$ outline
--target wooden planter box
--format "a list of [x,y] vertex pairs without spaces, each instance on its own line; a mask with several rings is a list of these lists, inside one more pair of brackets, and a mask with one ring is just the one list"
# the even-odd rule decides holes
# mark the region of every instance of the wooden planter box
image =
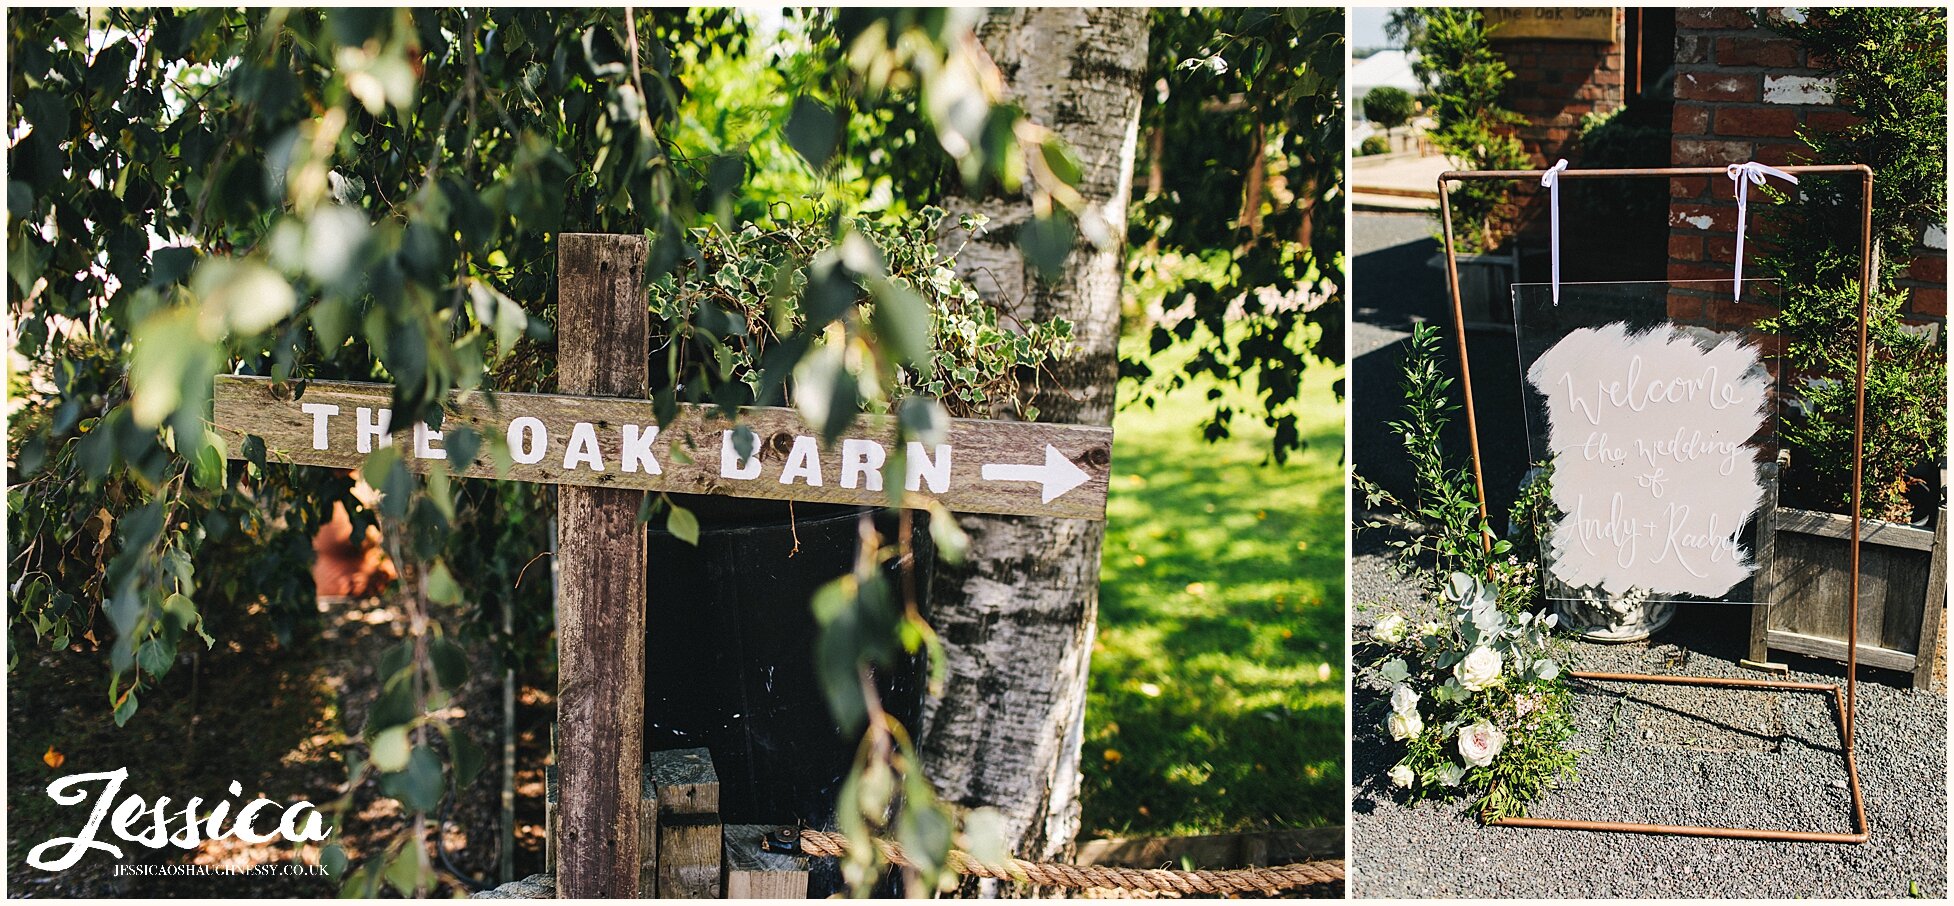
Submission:
[[[1945,565],[1946,509],[1941,509],[1933,531],[1877,520],[1865,520],[1860,549],[1861,563],[1858,662],[1912,674],[1914,688],[1926,689],[1932,680],[1947,592]],[[1842,661],[1846,658],[1846,621],[1849,600],[1851,519],[1846,516],[1791,508],[1775,510],[1774,553],[1764,579],[1763,599],[1775,603],[1753,608],[1749,658],[1764,662],[1772,649]]]
[[[1456,258],[1462,311],[1467,322],[1509,324],[1513,323],[1511,286],[1516,280],[1518,265],[1517,253],[1497,254],[1458,253]],[[1442,250],[1428,262],[1440,271],[1441,279],[1445,273],[1446,260]]]

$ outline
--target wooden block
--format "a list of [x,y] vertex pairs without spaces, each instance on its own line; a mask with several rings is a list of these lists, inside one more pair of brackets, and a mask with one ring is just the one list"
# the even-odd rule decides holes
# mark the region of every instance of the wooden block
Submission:
[[761,846],[763,838],[775,828],[769,825],[726,825],[723,834],[724,889],[726,897],[732,899],[806,899],[808,894],[808,857],[769,852]]
[[649,772],[656,789],[657,806],[662,815],[677,817],[700,815],[712,816],[715,823],[719,809],[719,785],[709,751],[703,747],[653,752],[649,759]]
[[719,815],[719,786],[709,753],[704,747],[652,753],[648,771],[654,788],[657,817],[656,896],[663,898],[720,898],[722,890],[721,874],[723,838]]

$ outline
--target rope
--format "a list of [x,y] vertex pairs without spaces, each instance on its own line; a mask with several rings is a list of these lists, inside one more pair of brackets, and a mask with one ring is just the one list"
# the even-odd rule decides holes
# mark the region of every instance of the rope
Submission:
[[[1077,890],[1103,888],[1175,893],[1185,895],[1220,895],[1258,893],[1273,896],[1286,889],[1341,882],[1346,878],[1342,859],[1266,867],[1212,871],[1190,871],[1042,863],[1011,859],[1001,864],[983,863],[961,850],[950,850],[947,867],[956,874]],[[801,828],[799,842],[803,854],[824,857],[846,856],[849,841],[842,835]],[[899,844],[877,839],[876,845],[888,862],[900,866],[910,866]]]

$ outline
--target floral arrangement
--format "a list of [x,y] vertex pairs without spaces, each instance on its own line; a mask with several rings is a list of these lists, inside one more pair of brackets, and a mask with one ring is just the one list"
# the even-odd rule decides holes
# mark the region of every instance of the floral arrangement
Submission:
[[1575,752],[1566,747],[1575,730],[1570,715],[1571,696],[1560,664],[1551,654],[1556,616],[1531,613],[1521,603],[1533,599],[1525,568],[1515,561],[1491,581],[1453,572],[1423,613],[1386,612],[1375,621],[1370,635],[1381,651],[1362,671],[1366,685],[1389,695],[1389,712],[1382,727],[1405,752],[1389,772],[1390,782],[1415,797],[1471,797],[1482,821],[1520,814],[1541,792],[1573,774]]

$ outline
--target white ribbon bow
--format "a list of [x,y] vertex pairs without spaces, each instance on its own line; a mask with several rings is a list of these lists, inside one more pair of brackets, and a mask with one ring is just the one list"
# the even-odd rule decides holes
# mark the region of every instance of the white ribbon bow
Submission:
[[1778,169],[1751,160],[1740,164],[1732,164],[1727,167],[1727,174],[1732,181],[1738,203],[1733,284],[1733,301],[1740,300],[1742,275],[1744,260],[1748,185],[1765,185],[1767,176],[1775,176],[1794,184],[1798,183],[1797,177]]
[[1550,237],[1552,293],[1553,304],[1558,305],[1560,284],[1559,221],[1558,198],[1560,180],[1559,174],[1568,168],[1568,161],[1561,159],[1543,174],[1540,184],[1550,190]]

